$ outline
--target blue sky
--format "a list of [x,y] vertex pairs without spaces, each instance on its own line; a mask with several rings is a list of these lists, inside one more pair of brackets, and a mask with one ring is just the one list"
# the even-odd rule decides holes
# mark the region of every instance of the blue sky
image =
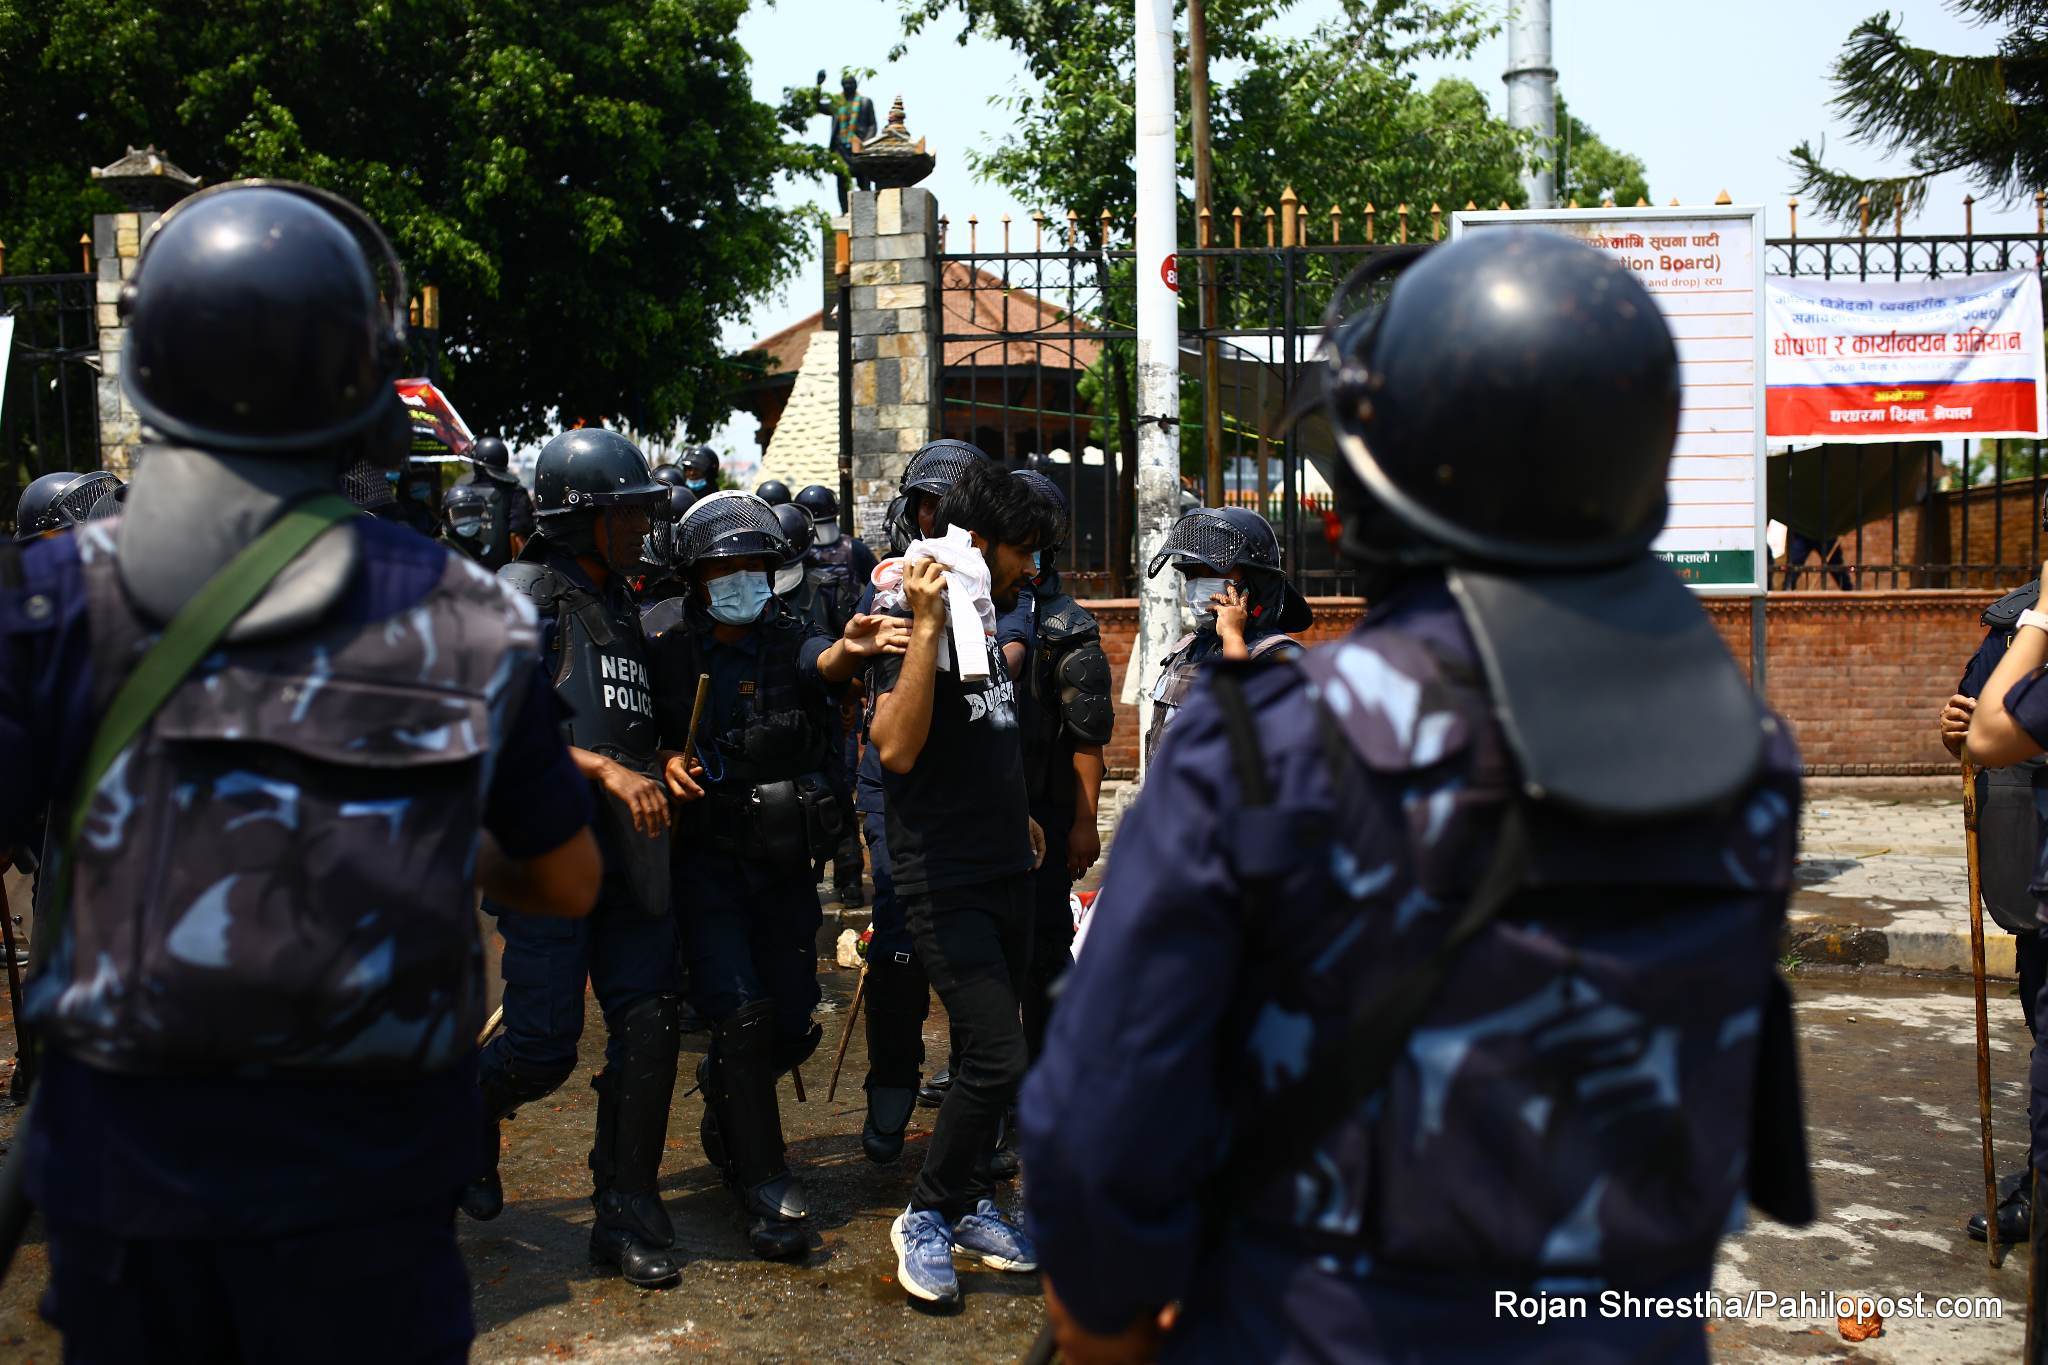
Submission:
[[[1848,31],[1863,18],[1890,7],[1914,41],[1952,52],[1986,52],[1995,45],[1995,33],[1962,22],[1937,0],[1718,0],[1710,5],[1614,0],[1553,0],[1554,62],[1575,113],[1609,142],[1644,159],[1655,202],[1707,203],[1724,187],[1740,203],[1763,202],[1770,232],[1783,233],[1792,176],[1783,156],[1801,138],[1826,138],[1830,161],[1869,173],[1894,169],[1873,151],[1852,145],[1829,109],[1828,71]],[[978,39],[959,47],[950,21],[912,40],[900,61],[887,59],[902,30],[894,0],[782,0],[752,8],[739,27],[759,99],[776,104],[785,85],[808,84],[819,68],[872,67],[878,73],[863,84],[884,119],[894,96],[905,99],[908,126],[936,153],[937,169],[929,180],[961,250],[969,214],[979,217],[982,243],[999,241],[1001,214],[1011,213],[1028,233],[1027,207],[974,178],[966,153],[994,149],[1010,123],[1008,112],[990,103],[1030,79],[1009,48]],[[726,344],[738,347],[817,310],[816,275],[806,271],[792,289],[762,303],[748,323],[729,329]],[[1503,110],[1506,38],[1496,36],[1465,61],[1431,63],[1421,69],[1425,83],[1450,74],[1469,79]],[[1907,230],[1960,232],[1967,183],[1950,177],[1935,184],[1926,213]],[[2030,200],[2002,211],[1992,204],[1977,205],[1976,227],[2033,230],[2034,207]],[[754,422],[742,415],[713,442],[736,457],[752,458]],[[831,183],[785,185],[778,196],[789,203],[836,204]],[[1305,30],[1337,7],[1328,0],[1302,0],[1288,16],[1288,27]],[[1809,212],[1801,211],[1802,234],[1822,228]],[[823,141],[825,120],[818,118],[809,135]]]

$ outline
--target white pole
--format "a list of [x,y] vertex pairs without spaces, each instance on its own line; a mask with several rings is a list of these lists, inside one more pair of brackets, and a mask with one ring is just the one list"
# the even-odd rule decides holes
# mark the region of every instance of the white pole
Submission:
[[1137,647],[1131,670],[1139,686],[1141,735],[1151,721],[1150,684],[1181,629],[1175,575],[1164,571],[1157,580],[1141,577],[1179,512],[1179,415],[1177,281],[1169,279],[1177,249],[1177,181],[1176,170],[1173,0],[1135,0],[1136,58],[1135,206],[1138,456],[1135,518],[1140,586]]
[[1552,63],[1551,0],[1516,0],[1508,19],[1509,60],[1503,79],[1508,87],[1508,121],[1511,127],[1536,133],[1536,152],[1544,164],[1525,168],[1521,178],[1529,208],[1557,208],[1555,161],[1559,154],[1556,133],[1555,89],[1557,73]]

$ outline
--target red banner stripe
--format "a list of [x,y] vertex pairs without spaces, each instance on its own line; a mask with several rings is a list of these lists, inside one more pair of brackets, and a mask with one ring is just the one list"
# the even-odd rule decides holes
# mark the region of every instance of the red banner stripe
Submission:
[[1766,391],[1767,435],[1774,440],[1835,438],[1878,435],[1912,438],[2036,430],[2039,409],[2036,385],[2031,380],[1957,383],[1772,386]]

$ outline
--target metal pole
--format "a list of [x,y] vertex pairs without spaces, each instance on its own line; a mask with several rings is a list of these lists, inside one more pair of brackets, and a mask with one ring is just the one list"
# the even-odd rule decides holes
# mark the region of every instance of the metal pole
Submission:
[[[1138,542],[1137,565],[1141,571],[1162,546],[1177,513],[1179,484],[1178,322],[1175,289],[1168,283],[1168,267],[1177,250],[1173,0],[1135,0],[1136,74],[1135,200],[1138,453],[1135,525]],[[1179,629],[1178,601],[1169,578],[1141,579],[1136,656],[1131,666],[1139,682],[1140,734],[1151,721],[1149,680],[1170,649]]]
[[[1188,0],[1189,36],[1189,77],[1198,247],[1212,247],[1212,152],[1211,148],[1208,43],[1205,0]],[[1205,503],[1220,507],[1226,502],[1223,474],[1219,361],[1217,341],[1207,333],[1216,323],[1218,307],[1214,260],[1197,257],[1199,324],[1203,332],[1201,347]]]
[[1997,1185],[1991,1119],[1985,960],[1980,863],[1979,812],[1976,787],[1976,769],[1966,753],[1961,764],[1966,841],[1966,856],[1975,1016],[1975,1029],[1981,1153],[1986,1215],[1987,1252],[1991,1268],[1998,1269],[2003,1258],[1997,1223]]
[[1552,63],[1551,0],[1518,0],[1508,19],[1509,61],[1503,79],[1508,88],[1508,121],[1511,127],[1534,132],[1541,161],[1525,168],[1521,180],[1530,209],[1557,207],[1555,188],[1557,148],[1555,93],[1557,73]]
[[[838,479],[842,534],[857,535],[862,530],[854,499],[852,442],[853,419],[853,367],[850,313],[851,295],[848,273],[842,271],[838,277],[838,334],[837,338],[839,394],[838,415]],[[939,358],[934,354],[931,363],[936,366]]]

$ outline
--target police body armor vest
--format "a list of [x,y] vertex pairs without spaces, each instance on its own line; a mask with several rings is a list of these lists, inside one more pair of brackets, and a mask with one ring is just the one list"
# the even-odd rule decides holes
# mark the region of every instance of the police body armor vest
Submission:
[[[745,724],[724,734],[699,732],[696,743],[706,770],[707,797],[683,812],[689,834],[719,849],[766,863],[800,863],[833,850],[843,825],[843,794],[826,777],[832,735],[831,718],[804,703],[797,659],[806,634],[792,607],[774,598],[756,626],[758,663]],[[664,742],[679,749],[686,734],[697,678],[707,674],[711,624],[701,610],[671,610],[665,603],[649,617],[666,625],[652,642],[663,687],[658,708]]]
[[[1798,1134],[1798,1103],[1762,1080],[1792,1045],[1788,1014],[1776,1029],[1766,1002],[1796,830],[1798,760],[1789,739],[1772,721],[1765,770],[1721,811],[1660,824],[1600,824],[1542,804],[1522,806],[1529,849],[1522,888],[1459,955],[1442,989],[1372,1100],[1338,1123],[1302,1169],[1261,1171],[1232,1201],[1236,1216],[1281,1243],[1370,1261],[1372,1274],[1523,1284],[1554,1276],[1639,1285],[1710,1266],[1715,1245],[1760,1179],[1757,1133]],[[1262,902],[1314,907],[1309,917],[1246,914],[1248,991],[1232,1008],[1231,1090],[1246,1126],[1293,1063],[1290,1041],[1336,1037],[1361,1002],[1382,1001],[1427,958],[1486,873],[1520,780],[1475,663],[1389,628],[1309,653],[1300,666],[1325,698],[1341,676],[1354,700],[1341,710],[1296,691],[1319,711],[1329,799],[1240,813],[1240,876]],[[1279,686],[1278,670],[1258,670],[1244,682],[1248,694]]]
[[[443,1068],[472,1053],[485,999],[473,904],[475,847],[494,750],[539,641],[532,612],[469,561],[451,554],[438,585],[412,609],[378,622],[325,624],[284,638],[223,645],[171,695],[102,781],[76,850],[66,934],[30,994],[30,1016],[66,1052],[99,1067],[138,1074],[415,1073]],[[129,606],[110,554],[81,558],[91,615],[95,712],[103,713],[155,633]]]
[[[1212,654],[1199,658],[1193,657],[1193,648],[1200,635],[1192,632],[1181,636],[1167,657],[1152,690],[1153,711],[1145,738],[1145,755],[1149,762],[1177,710],[1184,702],[1204,668],[1221,656]],[[1300,643],[1285,634],[1270,633],[1249,641],[1247,647],[1251,660],[1260,660],[1277,650],[1291,646],[1298,649]]]
[[[600,754],[659,781],[652,660],[636,609],[625,603],[615,610],[605,599],[539,559],[517,561],[501,571],[501,580],[533,601],[538,611],[556,623],[548,665],[555,692],[571,713],[561,729],[568,745]],[[636,831],[625,805],[607,791],[593,789],[599,813],[594,829],[604,858],[605,878],[598,909],[652,917],[668,913],[668,834],[652,839]]]

